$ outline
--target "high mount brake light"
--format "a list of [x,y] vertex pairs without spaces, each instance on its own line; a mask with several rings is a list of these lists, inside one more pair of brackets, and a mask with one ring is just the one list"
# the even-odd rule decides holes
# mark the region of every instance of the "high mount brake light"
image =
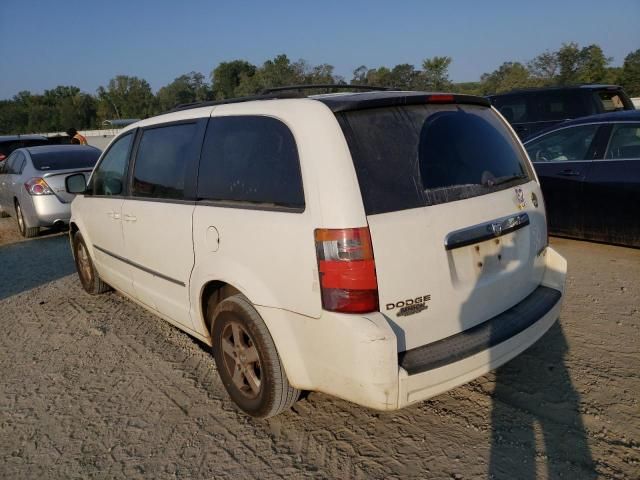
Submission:
[[46,195],[50,195],[54,193],[49,186],[43,178],[37,177],[29,180],[24,185],[28,193],[33,196]]
[[454,103],[455,99],[453,95],[447,94],[444,94],[440,95],[430,95],[427,100],[427,103]]
[[323,308],[330,311],[348,313],[365,313],[379,310],[377,279],[371,239],[368,227],[344,229],[315,229],[315,238]]

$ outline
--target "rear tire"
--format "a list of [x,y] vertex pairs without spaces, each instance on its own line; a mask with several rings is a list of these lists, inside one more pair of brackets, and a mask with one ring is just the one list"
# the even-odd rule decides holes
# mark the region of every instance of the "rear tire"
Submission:
[[16,218],[18,223],[18,227],[19,231],[23,237],[28,238],[32,238],[38,236],[39,232],[39,227],[28,227],[20,205],[16,200],[15,209],[16,207]]
[[220,376],[229,395],[239,408],[253,417],[264,418],[272,417],[291,407],[298,399],[301,392],[290,385],[271,336],[266,325],[256,310],[244,295],[238,294],[227,298],[218,304],[214,311],[209,313],[212,318],[212,351]]
[[93,295],[104,293],[110,290],[110,286],[102,281],[94,265],[82,236],[79,232],[76,232],[73,238],[73,247],[74,259],[77,271],[81,284],[86,292]]

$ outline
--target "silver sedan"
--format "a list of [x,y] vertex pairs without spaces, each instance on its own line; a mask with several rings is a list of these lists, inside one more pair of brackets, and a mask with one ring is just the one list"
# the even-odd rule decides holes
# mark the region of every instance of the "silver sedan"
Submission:
[[53,145],[17,149],[0,165],[0,216],[15,216],[21,234],[26,237],[37,236],[41,227],[60,227],[68,224],[70,216],[70,204],[74,196],[66,192],[65,183],[66,176],[82,171],[88,178],[101,152],[96,147],[73,145]]

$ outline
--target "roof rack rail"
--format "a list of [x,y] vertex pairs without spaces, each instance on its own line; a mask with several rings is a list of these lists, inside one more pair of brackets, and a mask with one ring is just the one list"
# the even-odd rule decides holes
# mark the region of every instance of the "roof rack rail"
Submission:
[[379,91],[384,91],[393,90],[393,88],[380,86],[366,85],[333,84],[301,84],[299,85],[294,85],[275,87],[263,89],[260,93],[263,94],[270,94],[275,92],[290,91],[290,90],[299,91],[313,89],[339,89],[356,90]]
[[190,109],[194,108],[212,106],[229,104],[247,102],[257,100],[283,99],[286,98],[299,98],[303,95],[292,93],[283,93],[279,94],[262,94],[226,99],[222,100],[202,101],[181,104],[177,105],[168,111],[167,113]]

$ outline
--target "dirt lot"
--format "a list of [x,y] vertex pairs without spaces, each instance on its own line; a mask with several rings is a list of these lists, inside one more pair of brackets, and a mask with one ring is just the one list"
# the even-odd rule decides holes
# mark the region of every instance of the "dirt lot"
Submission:
[[494,373],[439,397],[398,412],[381,414],[314,392],[288,412],[268,421],[256,421],[237,412],[224,391],[207,348],[117,294],[90,297],[82,291],[74,273],[66,235],[55,235],[19,242],[12,219],[0,219],[0,379],[0,478],[299,478],[494,478],[517,479],[550,478],[640,478],[640,353],[640,250],[558,239],[551,242],[570,262],[567,296],[560,321],[535,346]]

